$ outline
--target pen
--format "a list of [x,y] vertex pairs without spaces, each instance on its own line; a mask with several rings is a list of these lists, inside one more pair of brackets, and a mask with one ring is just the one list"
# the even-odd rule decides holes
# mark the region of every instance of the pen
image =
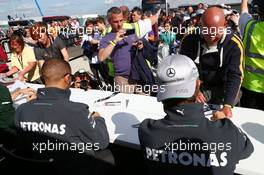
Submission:
[[121,104],[121,101],[114,101],[112,102],[105,102],[104,105],[107,106],[116,106]]

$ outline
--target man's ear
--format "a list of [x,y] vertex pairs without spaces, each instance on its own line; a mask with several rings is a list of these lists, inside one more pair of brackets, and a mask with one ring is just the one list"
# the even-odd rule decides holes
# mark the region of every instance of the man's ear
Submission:
[[227,28],[228,26],[228,21],[229,21],[226,17],[225,20],[224,27]]
[[66,74],[68,75],[64,76],[64,81],[68,83],[69,84],[71,84],[71,79],[70,74]]

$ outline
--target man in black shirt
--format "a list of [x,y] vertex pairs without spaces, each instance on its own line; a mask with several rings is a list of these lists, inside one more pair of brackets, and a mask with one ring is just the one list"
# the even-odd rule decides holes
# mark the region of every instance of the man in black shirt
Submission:
[[34,47],[34,50],[37,61],[38,60],[41,67],[46,60],[55,58],[59,59],[63,59],[68,62],[69,60],[69,55],[66,46],[64,42],[60,37],[52,38],[53,37],[48,34],[48,31],[49,29],[46,24],[42,23],[36,23],[31,29],[30,34],[31,32],[31,36],[33,39],[38,41],[38,43],[36,47]]
[[149,174],[154,175],[171,175],[175,174],[180,175],[233,175],[235,167],[239,160],[249,157],[253,150],[253,146],[248,137],[227,118],[214,121],[207,119],[204,115],[204,106],[200,103],[194,103],[199,90],[198,71],[193,61],[189,58],[183,55],[174,55],[165,59],[158,68],[158,78],[161,83],[157,99],[163,103],[165,113],[168,114],[161,120],[145,119],[141,124],[138,131],[140,143],[149,169]]
[[185,36],[182,41],[180,48],[180,53],[189,57],[198,65],[201,83],[201,93],[199,93],[197,100],[200,102],[205,102],[213,104],[220,104],[224,106],[221,111],[225,116],[232,117],[232,112],[231,108],[238,103],[240,95],[239,93],[244,74],[243,66],[244,54],[243,44],[239,37],[231,29],[226,26],[226,21],[223,9],[216,7],[209,7],[204,13],[201,19],[201,27],[197,29],[190,34]]
[[45,83],[45,88],[38,89],[36,99],[22,105],[16,110],[15,121],[16,126],[30,132],[37,132],[35,133],[46,135],[52,138],[64,141],[71,145],[85,144],[84,150],[75,150],[77,151],[86,152],[92,154],[99,150],[104,149],[109,145],[109,138],[104,118],[100,117],[99,113],[90,113],[89,108],[86,104],[73,102],[69,100],[71,92],[69,88],[71,84],[71,69],[69,63],[63,60],[57,59],[51,59],[44,62],[41,72]]

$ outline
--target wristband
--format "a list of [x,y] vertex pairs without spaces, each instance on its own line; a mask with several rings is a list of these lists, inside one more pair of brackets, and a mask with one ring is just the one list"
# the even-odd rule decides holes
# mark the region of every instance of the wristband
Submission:
[[222,106],[226,107],[233,108],[233,106],[228,104],[225,104]]
[[117,43],[115,42],[117,41],[110,41],[110,44],[115,47]]

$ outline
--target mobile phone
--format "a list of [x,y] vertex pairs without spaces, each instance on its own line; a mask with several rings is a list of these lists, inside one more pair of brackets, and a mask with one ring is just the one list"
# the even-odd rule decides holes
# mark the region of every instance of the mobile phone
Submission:
[[131,30],[126,30],[126,34],[125,32],[124,36],[127,36],[135,34],[135,29],[129,29]]

